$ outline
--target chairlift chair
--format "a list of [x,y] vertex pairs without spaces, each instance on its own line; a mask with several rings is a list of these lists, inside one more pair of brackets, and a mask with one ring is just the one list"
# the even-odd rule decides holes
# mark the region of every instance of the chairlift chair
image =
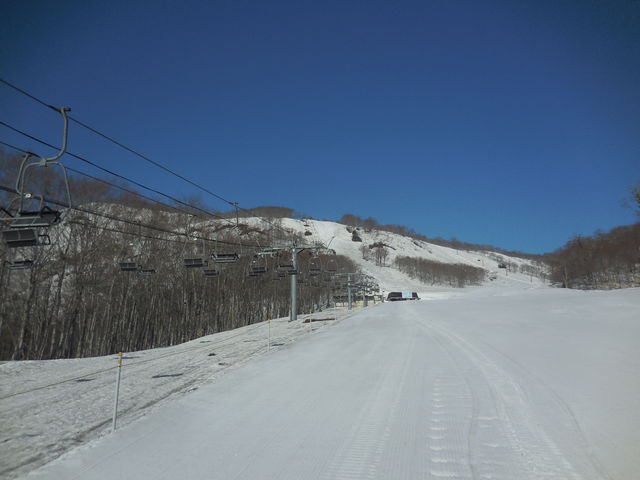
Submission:
[[[183,258],[183,263],[184,267],[189,269],[207,267],[208,265],[208,260],[204,257],[206,257],[205,248],[205,238],[202,239],[202,244],[200,248],[194,248],[192,256]],[[183,252],[190,238],[190,220],[186,232],[186,241],[183,247]],[[194,242],[198,240],[197,237],[193,237]]]
[[208,266],[208,262],[206,259],[200,258],[185,258],[184,260],[183,258],[183,263],[186,268],[200,268]]
[[277,269],[278,271],[287,273],[292,274],[298,273],[297,272],[297,271],[293,265],[292,263],[285,263],[283,264],[278,264]]
[[328,262],[326,270],[330,273],[328,274],[332,274],[337,272],[337,268],[335,259],[331,258],[330,258]]
[[279,272],[283,272],[290,275],[294,275],[298,273],[295,267],[294,267],[292,254],[284,254],[281,251],[278,256],[277,265],[277,269]]
[[33,260],[28,259],[25,259],[21,260],[17,260],[5,262],[7,263],[7,268],[10,270],[24,270],[32,268],[34,264]]
[[320,275],[321,271],[321,269],[319,261],[315,257],[311,259],[309,267],[309,275],[312,276],[316,276]]
[[266,261],[262,256],[256,255],[251,261],[249,265],[249,276],[256,276],[264,274],[267,272],[267,268]]
[[[16,195],[9,203],[8,207],[2,209],[9,217],[2,220],[7,226],[2,232],[3,239],[7,247],[38,246],[50,244],[50,238],[46,233],[46,229],[60,222],[62,214],[60,210],[56,210],[45,204],[44,196],[30,193],[25,191],[25,181],[28,171],[34,167],[47,167],[55,165],[62,169],[67,199],[67,207],[71,207],[71,198],[67,171],[63,164],[57,161],[66,153],[68,125],[67,108],[60,108],[59,111],[63,118],[63,140],[62,145],[58,153],[52,157],[42,157],[32,161],[33,154],[28,152],[24,156],[19,168],[16,183]],[[37,209],[29,209],[27,205],[32,204],[34,200],[39,200]],[[17,207],[13,206],[17,201]]]
[[233,252],[234,253],[212,253],[211,257],[215,263],[222,264],[234,263],[238,261],[240,257],[237,253]]
[[12,229],[2,230],[2,237],[5,244],[8,248],[13,248],[37,246],[50,245],[51,241],[48,234],[41,233],[40,234],[36,228],[27,228]]
[[121,271],[138,271],[139,267],[137,263],[131,262],[119,262],[119,267]]
[[47,228],[60,222],[61,218],[61,212],[53,209],[43,204],[39,210],[29,211],[18,211],[16,215],[9,225],[10,229],[24,229]]

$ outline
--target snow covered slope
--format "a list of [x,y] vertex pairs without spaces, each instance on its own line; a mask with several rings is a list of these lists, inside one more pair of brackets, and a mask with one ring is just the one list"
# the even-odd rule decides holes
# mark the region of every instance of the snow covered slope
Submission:
[[[637,407],[640,396],[640,350],[636,347],[640,332],[640,289],[601,292],[503,287],[467,289],[449,295],[441,290],[438,300],[387,303],[372,307],[265,356],[257,357],[213,382],[199,382],[200,387],[154,409],[145,417],[71,452],[33,472],[26,478],[44,480],[168,479],[211,480],[243,479],[314,480],[353,479],[476,479],[635,480],[640,469],[640,412]],[[164,381],[202,361],[203,350],[183,348],[178,358],[166,357],[165,363],[130,380],[150,383],[162,376]],[[40,410],[64,408],[84,386],[78,384],[43,395]],[[15,431],[26,452],[41,453],[30,446],[44,431],[55,432],[57,425],[35,422],[29,430]],[[32,413],[17,409],[2,413],[9,426]],[[235,345],[250,344],[255,333],[239,335]],[[0,365],[0,371],[18,373],[22,364]],[[55,374],[56,362],[36,362],[51,374]],[[69,421],[83,412],[74,409]]]
[[[111,430],[116,372],[116,356],[110,355],[101,357],[39,361],[0,362],[0,479],[15,478],[57,457],[66,451],[107,433]],[[354,313],[342,308],[335,308],[313,314],[300,316],[298,321],[289,323],[287,318],[277,319],[207,336],[177,346],[127,353],[124,357],[120,392],[118,423],[121,427],[152,413],[154,408],[216,380],[247,361],[278,350],[317,330],[349,317]]]
[[[422,292],[432,291],[433,288],[409,277],[392,266],[395,258],[399,256],[417,257],[441,263],[464,264],[484,269],[495,274],[497,278],[492,281],[487,279],[484,284],[498,286],[522,285],[533,286],[540,286],[545,283],[539,278],[499,268],[499,263],[508,262],[518,265],[532,265],[531,261],[520,258],[507,256],[496,252],[468,251],[457,250],[447,247],[432,244],[393,233],[375,230],[367,231],[359,228],[358,233],[363,242],[354,242],[346,226],[335,222],[307,220],[282,219],[282,226],[302,234],[308,231],[312,234],[305,237],[308,242],[321,242],[333,249],[339,254],[349,257],[366,273],[376,278],[384,291],[407,290]],[[389,255],[383,267],[370,260],[364,260],[359,248],[363,245],[367,246],[381,241],[388,246]],[[252,221],[258,223],[257,218]]]

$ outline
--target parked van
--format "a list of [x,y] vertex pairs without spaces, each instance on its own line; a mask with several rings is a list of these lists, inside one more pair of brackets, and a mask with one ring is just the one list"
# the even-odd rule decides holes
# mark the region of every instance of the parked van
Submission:
[[420,300],[416,292],[402,291],[404,292],[390,292],[387,297],[387,301],[394,301],[415,300]]

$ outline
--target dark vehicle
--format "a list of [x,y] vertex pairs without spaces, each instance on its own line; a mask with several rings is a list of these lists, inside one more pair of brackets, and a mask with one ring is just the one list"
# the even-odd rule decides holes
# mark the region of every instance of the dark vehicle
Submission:
[[416,292],[390,292],[387,297],[387,301],[394,301],[415,300],[419,300],[419,298]]

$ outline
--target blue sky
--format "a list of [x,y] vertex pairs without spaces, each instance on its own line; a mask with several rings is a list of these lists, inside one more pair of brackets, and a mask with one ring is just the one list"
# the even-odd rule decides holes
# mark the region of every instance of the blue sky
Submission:
[[[285,205],[319,219],[337,219],[344,213],[375,217],[379,222],[402,224],[428,236],[450,238],[536,253],[555,250],[573,236],[637,221],[632,211],[622,206],[628,187],[640,181],[640,2],[632,0],[607,1],[364,1],[92,2],[3,1],[0,19],[0,76],[54,105],[71,107],[74,116],[242,206]],[[68,149],[172,195],[189,196],[196,190],[72,124]],[[0,84],[0,119],[53,143],[59,142],[59,121],[54,113]],[[48,151],[0,126],[0,140],[39,152]],[[88,167],[66,156],[65,164],[92,173]],[[203,194],[214,209],[226,206]]]

